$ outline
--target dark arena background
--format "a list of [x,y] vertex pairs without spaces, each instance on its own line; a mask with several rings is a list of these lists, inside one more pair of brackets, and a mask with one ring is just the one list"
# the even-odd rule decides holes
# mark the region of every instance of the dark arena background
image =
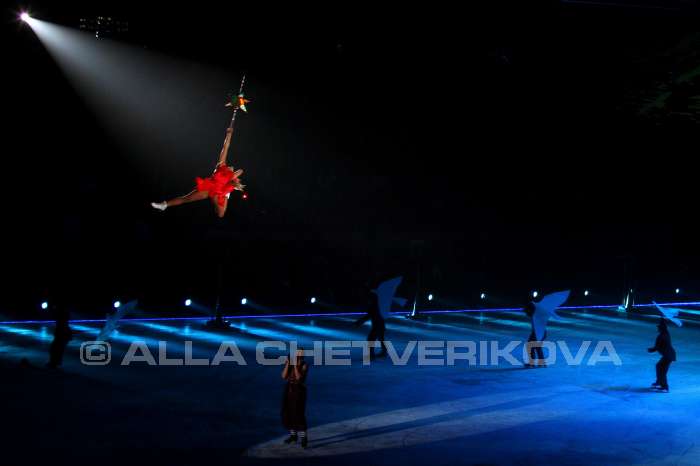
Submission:
[[[700,465],[700,259],[697,156],[700,126],[700,5],[692,0],[547,1],[446,4],[358,2],[28,2],[3,5],[3,199],[0,351],[3,464],[59,462],[156,465],[277,464]],[[205,190],[201,201],[159,210],[151,206],[186,194],[214,170],[235,107],[236,119],[226,163],[245,170],[220,219],[214,192]],[[285,365],[296,344],[304,349],[304,363]],[[529,352],[527,342],[544,345],[544,356]],[[236,100],[244,76],[245,112]]]

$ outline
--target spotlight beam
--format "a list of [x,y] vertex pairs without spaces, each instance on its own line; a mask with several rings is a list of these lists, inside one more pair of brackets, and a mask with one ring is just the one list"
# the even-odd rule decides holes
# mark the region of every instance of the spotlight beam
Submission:
[[184,171],[198,169],[198,164],[192,163],[192,154],[206,154],[218,150],[220,118],[212,114],[212,108],[222,107],[220,99],[229,89],[231,79],[228,73],[191,61],[171,57],[115,40],[96,40],[94,34],[51,23],[29,16],[27,22],[77,93],[114,137],[114,142],[129,154],[138,153],[139,164],[148,165],[148,161],[162,165],[162,155],[156,155],[166,147],[175,148],[169,154],[170,163]]

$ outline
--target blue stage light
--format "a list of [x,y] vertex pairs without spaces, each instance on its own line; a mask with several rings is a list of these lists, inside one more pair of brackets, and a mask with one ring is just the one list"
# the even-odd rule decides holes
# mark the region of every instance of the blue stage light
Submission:
[[113,303],[113,307],[116,309],[117,309],[121,306],[121,302],[120,301],[116,301]]
[[[365,311],[359,312],[343,312],[288,314],[265,314],[224,316],[225,319],[241,319],[239,320],[262,318],[262,319],[304,317],[341,317],[366,315]],[[478,313],[491,312],[505,312],[522,313],[522,307],[515,308],[498,308],[464,309],[421,311],[424,314]],[[206,321],[209,317],[172,317],[124,318],[123,321],[144,322],[173,321]],[[700,302],[696,301],[688,302],[674,302],[651,304],[636,304],[635,307],[642,308],[654,308],[658,306],[700,306]],[[613,310],[617,309],[619,305],[590,305],[586,306],[561,306],[559,310],[585,310],[590,309]],[[1,325],[36,324],[53,324],[53,320],[21,320],[17,321],[0,321]],[[77,319],[69,321],[73,323],[104,323],[106,319]],[[395,315],[407,315],[409,311],[391,312]],[[241,329],[245,328],[242,323]]]
[[429,294],[428,297],[428,301],[432,301],[433,299],[433,294]]
[[41,309],[45,310],[48,309],[48,302],[42,302],[41,305]]
[[184,303],[187,307],[191,306],[192,302],[192,300],[190,299],[186,299]]
[[533,298],[537,298],[538,294],[538,292],[537,291],[533,291],[532,296]]
[[678,288],[676,288],[675,291],[676,294],[679,294],[680,293],[680,289]]
[[247,298],[242,298],[241,300],[241,304],[244,305],[248,304],[247,303]]
[[486,294],[482,292],[480,295],[480,299],[484,300],[485,298],[486,300]]

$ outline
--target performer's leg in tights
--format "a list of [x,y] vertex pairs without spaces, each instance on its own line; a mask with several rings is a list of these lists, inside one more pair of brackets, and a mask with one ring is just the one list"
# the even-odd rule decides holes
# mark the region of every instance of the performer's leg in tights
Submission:
[[194,190],[186,195],[179,197],[166,201],[168,207],[178,206],[184,204],[204,200],[208,198],[208,191],[200,191]]

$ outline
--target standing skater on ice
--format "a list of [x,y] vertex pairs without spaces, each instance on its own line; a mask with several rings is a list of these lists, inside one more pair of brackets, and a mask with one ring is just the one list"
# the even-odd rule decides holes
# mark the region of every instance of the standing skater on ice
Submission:
[[54,337],[49,350],[49,361],[46,365],[47,368],[54,369],[62,365],[65,348],[72,339],[72,331],[69,324],[69,314],[63,302],[60,302],[54,305],[54,316],[55,320]]
[[524,309],[524,311],[531,321],[531,330],[526,347],[528,351],[528,362],[524,364],[527,367],[546,367],[542,343],[547,338],[546,327],[549,319],[553,317],[559,317],[556,313],[557,309],[564,304],[570,295],[570,291],[566,290],[549,294],[545,296],[537,303],[533,302],[528,303]]
[[372,292],[377,298],[377,306],[370,304],[366,315],[356,321],[356,325],[360,326],[365,322],[371,320],[371,329],[367,338],[370,349],[370,359],[376,358],[375,349],[376,341],[379,341],[382,349],[381,357],[387,356],[387,349],[385,343],[385,320],[391,316],[391,308],[394,303],[404,307],[406,300],[395,296],[397,290],[402,281],[402,277],[397,277],[383,282]]
[[659,352],[662,356],[656,365],[656,382],[652,384],[652,388],[668,393],[669,389],[667,378],[668,371],[672,362],[676,361],[676,353],[671,342],[671,337],[665,321],[662,317],[657,327],[659,333],[656,339],[654,347],[648,348],[648,353]]
[[293,365],[288,355],[282,374],[282,378],[287,381],[283,397],[281,417],[284,427],[289,430],[290,436],[285,440],[285,444],[296,443],[300,436],[302,448],[307,448],[308,443],[307,430],[307,423],[305,414],[307,393],[305,381],[308,373],[308,365],[305,360],[303,354],[303,348],[298,348],[295,357],[295,362]]
[[375,347],[376,342],[379,340],[382,351],[381,356],[386,356],[387,352],[386,346],[384,341],[385,337],[385,321],[379,310],[375,306],[370,306],[367,314],[356,321],[355,325],[360,326],[369,320],[371,323],[371,328],[367,338],[369,345],[369,354],[371,359],[376,358]]
[[543,361],[545,360],[541,343],[541,341],[547,338],[546,329],[540,341],[537,339],[534,321],[535,305],[530,301],[523,310],[530,320],[531,326],[531,332],[528,338],[528,362],[523,365],[529,368],[536,367],[541,364],[544,368],[545,364]]

